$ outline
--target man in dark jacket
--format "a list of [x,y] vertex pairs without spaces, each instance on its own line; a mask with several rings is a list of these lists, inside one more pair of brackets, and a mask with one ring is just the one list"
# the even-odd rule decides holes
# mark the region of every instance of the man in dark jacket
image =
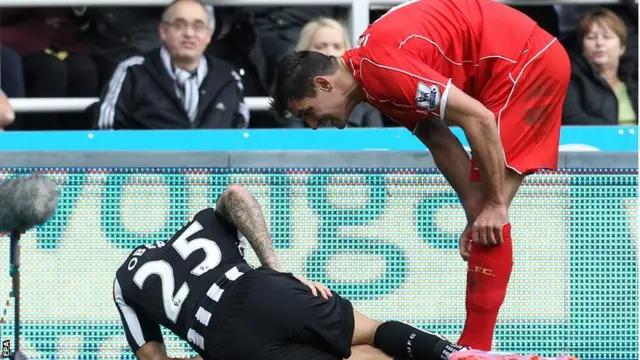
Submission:
[[242,128],[247,127],[249,119],[248,109],[244,103],[241,78],[230,65],[216,58],[202,54],[212,38],[214,21],[203,3],[199,0],[173,1],[164,12],[159,30],[163,46],[148,53],[144,56],[134,56],[120,63],[100,99],[99,115],[95,124],[96,129],[176,129],[213,128]]

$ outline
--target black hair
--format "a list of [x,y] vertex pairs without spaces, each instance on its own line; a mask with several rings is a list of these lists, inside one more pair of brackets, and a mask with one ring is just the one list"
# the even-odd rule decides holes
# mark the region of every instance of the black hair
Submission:
[[331,57],[319,52],[311,51],[299,51],[285,55],[280,61],[276,70],[272,95],[272,99],[270,102],[271,109],[275,112],[278,117],[286,117],[288,110],[288,100],[299,100],[308,97],[315,97],[316,93],[315,89],[314,80],[316,76],[330,75],[336,72],[338,68],[335,58]]

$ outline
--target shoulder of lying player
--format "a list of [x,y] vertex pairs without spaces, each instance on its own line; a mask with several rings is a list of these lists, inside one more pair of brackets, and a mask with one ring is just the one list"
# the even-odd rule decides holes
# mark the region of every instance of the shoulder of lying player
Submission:
[[182,226],[176,229],[172,236],[164,241],[159,241],[142,244],[132,248],[130,252],[119,269],[125,268],[125,271],[132,258],[138,258],[145,257],[149,254],[147,250],[153,250],[165,248],[167,244],[171,245],[173,241],[182,235],[186,231],[189,229],[193,230],[192,224],[197,223],[196,227],[206,231],[218,231],[222,228],[226,229],[231,234],[235,234],[236,230],[234,226],[227,221],[223,216],[217,213],[215,207],[207,207],[197,212]]
[[194,215],[192,221],[193,222],[197,221],[205,228],[208,226],[214,227],[221,226],[227,229],[228,231],[235,232],[236,228],[224,214],[220,211],[216,209],[216,205],[205,208]]
[[220,216],[216,213],[215,205],[211,207],[206,207],[199,211],[193,216],[192,220],[194,220],[211,219],[212,217],[216,217]]
[[204,228],[212,221],[227,221],[220,213],[216,211],[216,207],[215,205],[211,207],[206,207],[193,214],[188,218],[186,222],[180,229],[176,231],[176,235],[174,237],[181,231],[186,228],[191,224],[195,222],[200,223]]

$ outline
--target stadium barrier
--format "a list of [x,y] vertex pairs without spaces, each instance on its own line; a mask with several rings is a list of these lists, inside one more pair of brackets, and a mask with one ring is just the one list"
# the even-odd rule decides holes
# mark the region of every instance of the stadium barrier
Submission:
[[[39,170],[58,182],[61,195],[58,210],[50,222],[22,236],[21,328],[25,353],[31,359],[134,359],[128,350],[111,293],[114,272],[135,246],[167,239],[197,211],[211,205],[229,183],[241,183],[255,195],[263,208],[276,248],[285,269],[325,283],[349,299],[366,315],[382,320],[397,319],[445,334],[455,342],[464,324],[465,263],[459,257],[456,240],[465,225],[464,216],[454,192],[436,169],[429,152],[406,149],[402,151],[362,150],[373,131],[235,131],[237,138],[228,139],[233,132],[106,132],[71,147],[64,145],[74,139],[89,139],[89,132],[1,133],[0,181]],[[588,147],[603,147],[604,151],[562,151],[559,171],[541,173],[528,177],[510,211],[513,226],[515,267],[496,333],[496,350],[534,352],[548,356],[565,351],[586,360],[638,359],[638,279],[637,275],[638,183],[637,142],[607,149],[579,129],[565,130],[563,142],[582,133]],[[12,340],[12,307],[7,297],[11,284],[8,271],[0,271],[0,338]],[[190,352],[181,341],[165,332],[168,351],[173,356],[185,356]],[[601,131],[602,143],[623,143],[616,130],[627,133],[635,127]],[[8,238],[0,238],[0,264],[8,270]],[[371,140],[383,147],[382,136],[397,137],[400,133],[381,131],[381,137]],[[258,262],[251,250],[247,258],[253,265]],[[282,144],[280,152],[265,138]],[[400,143],[390,142],[389,148],[397,149]],[[294,133],[303,143],[292,141]],[[296,149],[283,145],[292,142]],[[331,147],[322,147],[330,139]]]

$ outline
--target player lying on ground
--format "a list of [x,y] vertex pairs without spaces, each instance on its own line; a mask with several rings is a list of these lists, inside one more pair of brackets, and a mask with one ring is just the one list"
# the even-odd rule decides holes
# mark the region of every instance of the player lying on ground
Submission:
[[[331,57],[315,52],[298,52],[283,57],[277,70],[272,106],[281,116],[289,112],[305,120],[311,128],[328,125],[344,128],[350,113],[357,104],[366,101],[415,134],[430,150],[437,166],[458,195],[466,213],[467,225],[460,238],[460,253],[468,263],[467,294],[467,319],[459,344],[490,351],[497,316],[505,296],[513,264],[511,234],[508,209],[525,176],[541,169],[556,169],[557,163],[562,109],[570,76],[570,62],[562,45],[527,16],[508,6],[492,0],[429,0],[405,2],[392,9],[371,25],[361,36],[356,46],[341,57]],[[471,160],[459,141],[450,131],[444,121],[461,128],[469,142],[472,154]]]
[[[137,358],[143,360],[167,359],[160,328],[161,324],[187,342],[205,360],[272,360],[409,359],[441,360],[458,359],[508,359],[484,352],[468,351],[439,336],[396,321],[379,322],[366,317],[354,309],[350,302],[318,283],[310,282],[282,272],[260,206],[254,197],[241,186],[232,185],[221,194],[214,209],[210,208],[201,211],[168,241],[137,247],[117,271],[114,283],[114,300],[118,308],[128,341]],[[243,258],[247,240],[264,266],[253,270]]]

